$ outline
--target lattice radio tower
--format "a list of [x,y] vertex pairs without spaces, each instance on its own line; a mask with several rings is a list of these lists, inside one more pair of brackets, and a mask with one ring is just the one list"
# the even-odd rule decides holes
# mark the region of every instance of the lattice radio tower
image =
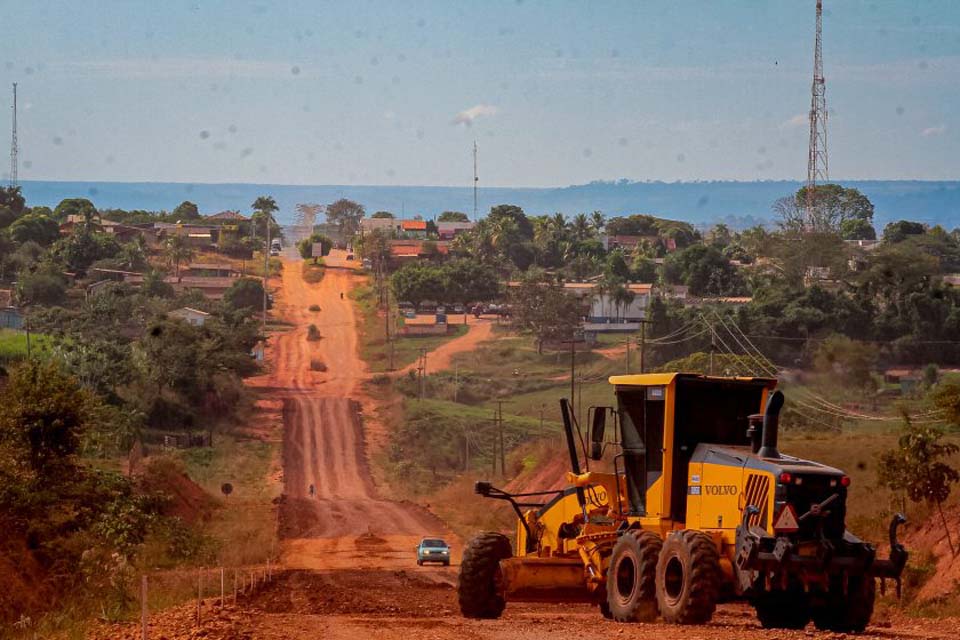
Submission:
[[815,45],[811,105],[809,113],[809,138],[806,207],[807,225],[813,226],[815,212],[815,188],[818,183],[826,183],[829,179],[827,145],[827,113],[822,56],[822,0],[816,0],[816,22]]
[[9,181],[12,188],[18,186],[18,150],[17,127],[17,83],[13,83],[12,127],[12,131],[10,157],[11,164]]

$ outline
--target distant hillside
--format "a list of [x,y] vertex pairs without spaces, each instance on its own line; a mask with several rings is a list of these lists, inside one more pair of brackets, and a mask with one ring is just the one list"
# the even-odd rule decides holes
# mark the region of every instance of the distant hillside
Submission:
[[[281,222],[292,221],[296,204],[306,202],[328,203],[343,196],[363,203],[369,212],[380,210],[430,217],[449,209],[473,212],[472,190],[468,187],[292,185],[24,181],[23,188],[29,203],[53,206],[66,197],[88,197],[100,208],[171,210],[184,199],[197,203],[204,214],[230,209],[248,210],[257,195],[272,194],[281,208]],[[619,181],[592,183],[559,188],[480,188],[479,211],[484,212],[494,205],[504,203],[517,204],[532,214],[562,212],[569,214],[599,210],[610,216],[638,213],[648,213],[702,225],[723,221],[739,228],[771,219],[771,202],[798,189],[799,183],[787,181],[751,182],[637,182]],[[944,225],[947,229],[960,225],[960,181],[839,181],[862,191],[875,203],[877,226],[903,218]]]

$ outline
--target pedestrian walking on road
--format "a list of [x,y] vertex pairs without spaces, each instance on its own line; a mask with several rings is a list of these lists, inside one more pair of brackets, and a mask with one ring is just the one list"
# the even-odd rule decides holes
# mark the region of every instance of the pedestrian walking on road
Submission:
[[316,489],[314,484],[310,484],[308,489],[310,497],[314,498],[316,494]]

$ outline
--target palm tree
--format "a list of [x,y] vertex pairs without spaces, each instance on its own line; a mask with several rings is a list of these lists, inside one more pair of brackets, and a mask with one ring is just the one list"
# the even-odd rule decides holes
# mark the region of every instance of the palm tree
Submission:
[[581,242],[589,238],[592,234],[592,228],[585,213],[579,213],[572,219],[571,227],[572,235],[577,242]]
[[188,261],[192,258],[194,254],[193,249],[188,246],[185,239],[182,235],[173,235],[166,240],[165,245],[165,253],[168,261],[175,266],[175,274],[179,279],[179,269],[181,262]]
[[603,214],[599,210],[595,210],[590,216],[591,224],[598,235],[602,233],[604,229],[605,225],[605,218]]
[[256,211],[251,217],[252,233],[252,237],[255,238],[256,234],[257,219],[261,219],[266,218],[269,225],[270,216],[279,209],[273,197],[269,196],[258,196],[251,206]]

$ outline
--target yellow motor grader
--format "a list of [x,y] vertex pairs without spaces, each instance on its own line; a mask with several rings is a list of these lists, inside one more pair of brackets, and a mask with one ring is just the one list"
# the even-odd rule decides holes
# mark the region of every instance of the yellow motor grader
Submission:
[[[778,452],[778,418],[785,399],[773,379],[662,373],[612,376],[617,406],[590,408],[589,453],[566,399],[560,402],[571,465],[567,490],[510,494],[483,481],[476,484],[477,494],[510,502],[518,516],[515,552],[509,538],[499,533],[480,533],[465,548],[459,576],[458,597],[462,615],[473,618],[499,618],[508,601],[596,603],[605,617],[625,622],[663,620],[670,623],[693,624],[709,622],[719,601],[746,600],[753,605],[764,628],[803,628],[812,619],[819,629],[847,632],[862,631],[871,619],[878,578],[895,580],[899,596],[901,574],[909,555],[897,539],[897,527],[906,521],[899,513],[889,525],[890,557],[878,559],[874,546],[853,536],[844,526],[849,477],[838,469]],[[602,461],[607,453],[607,472],[581,470],[581,462]],[[608,416],[613,423],[612,438],[607,433]]]

